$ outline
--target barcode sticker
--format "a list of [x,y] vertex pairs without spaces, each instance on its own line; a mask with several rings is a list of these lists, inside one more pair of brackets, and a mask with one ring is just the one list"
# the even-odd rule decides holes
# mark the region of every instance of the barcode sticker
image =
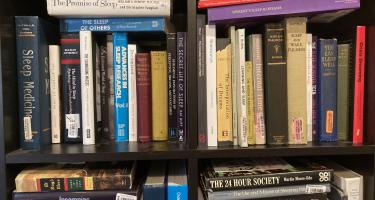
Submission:
[[132,195],[125,194],[119,193],[117,193],[116,198],[116,200],[137,200],[137,197]]
[[31,121],[31,117],[24,117],[24,134],[25,140],[32,140],[32,132]]
[[80,129],[80,119],[79,114],[66,114],[65,120],[65,124],[66,128],[68,131],[68,138],[77,138],[79,137],[78,132],[79,127]]
[[292,120],[292,133],[295,137],[295,143],[300,144],[298,143],[302,143],[302,136],[303,132],[302,119],[298,118]]
[[306,188],[306,193],[309,194],[320,193],[324,193],[328,192],[327,189],[327,187],[323,185],[307,185]]
[[333,117],[334,114],[332,110],[327,110],[326,113],[326,133],[331,134],[333,133],[333,119],[334,115]]

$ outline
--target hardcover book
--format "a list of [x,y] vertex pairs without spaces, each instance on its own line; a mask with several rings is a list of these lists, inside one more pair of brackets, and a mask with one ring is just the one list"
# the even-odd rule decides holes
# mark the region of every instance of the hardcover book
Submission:
[[279,23],[277,24],[265,24],[264,53],[265,58],[264,60],[265,94],[265,104],[267,135],[267,144],[288,144],[288,100],[286,59],[285,46],[285,30],[283,24]]
[[233,5],[242,4],[258,3],[260,2],[273,1],[271,0],[199,0],[198,4],[198,8],[204,8],[217,7]]
[[143,189],[143,199],[146,200],[165,200],[167,196],[166,179],[166,174],[167,162],[163,161],[155,161],[151,162],[150,167]]
[[232,80],[231,71],[231,49],[230,42],[228,38],[218,38],[216,42],[216,46],[217,50],[216,54],[217,64],[217,85],[216,83],[217,91],[217,101],[218,139],[218,146],[226,146],[233,145],[232,126],[232,108],[231,106],[232,102],[231,95],[232,97],[231,84],[231,78]]
[[177,48],[176,81],[177,86],[176,91],[176,100],[177,122],[177,130],[178,142],[185,142],[187,137],[186,132],[187,131],[186,126],[187,126],[186,121],[187,98],[186,95],[186,68],[187,64],[186,55],[187,55],[186,48],[186,32],[177,32]]
[[171,33],[167,34],[167,62],[168,96],[168,140],[171,141],[177,141],[177,100],[176,91],[177,85],[176,86],[177,61],[176,63],[177,55],[177,34],[175,33]]
[[167,187],[167,195],[168,199],[173,199],[188,200],[188,189],[187,174],[185,160],[172,160],[170,161],[169,162],[168,168]]
[[151,80],[152,88],[151,86],[152,94],[152,127],[153,141],[164,141],[168,140],[168,119],[167,114],[168,110],[167,105],[167,62],[167,55],[165,51],[151,51],[151,72],[152,76]]
[[60,143],[61,141],[61,97],[60,93],[61,89],[61,80],[60,57],[60,46],[56,45],[49,45],[49,63],[50,75],[49,73],[50,79],[50,88],[51,110],[51,123],[52,139],[52,143]]
[[124,162],[122,163],[99,163],[82,165],[80,164],[51,164],[43,166],[26,168],[18,174],[15,180],[16,188],[16,192],[47,192],[70,191],[104,190],[123,190],[130,189],[132,186],[135,170],[135,162]]
[[43,146],[47,145],[51,143],[51,124],[50,101],[48,56],[48,47],[47,40],[49,39],[47,34],[53,34],[54,30],[53,26],[48,26],[47,22],[40,18],[35,16],[16,16],[15,20],[16,32],[16,42],[18,85],[19,111],[19,135],[21,148],[26,149],[39,149]]
[[137,103],[136,82],[136,61],[137,45],[133,44],[129,44],[128,47],[128,75],[129,101],[129,141],[132,142],[137,142],[138,138],[137,133]]

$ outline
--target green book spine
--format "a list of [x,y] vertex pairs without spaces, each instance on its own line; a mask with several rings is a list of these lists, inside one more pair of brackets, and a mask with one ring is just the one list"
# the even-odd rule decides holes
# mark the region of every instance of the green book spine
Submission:
[[350,54],[350,44],[339,44],[338,47],[338,82],[337,87],[338,85],[337,94],[337,113],[338,117],[337,126],[338,140],[344,141],[348,139],[349,134],[348,129],[349,131],[349,76]]

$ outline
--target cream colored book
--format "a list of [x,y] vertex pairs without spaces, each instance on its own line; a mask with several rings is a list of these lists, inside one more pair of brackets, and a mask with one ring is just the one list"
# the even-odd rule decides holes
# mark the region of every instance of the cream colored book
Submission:
[[61,101],[60,90],[61,86],[59,80],[61,76],[60,59],[60,46],[56,45],[49,45],[49,53],[50,83],[51,115],[51,124],[52,138],[52,142],[53,144],[62,142],[61,141]]
[[247,98],[246,96],[247,102],[247,109],[248,127],[247,125],[248,131],[247,129],[248,137],[248,144],[251,145],[255,145],[256,141],[255,136],[255,129],[254,123],[255,125],[254,116],[254,104],[253,85],[253,70],[252,61],[246,61],[246,92]]

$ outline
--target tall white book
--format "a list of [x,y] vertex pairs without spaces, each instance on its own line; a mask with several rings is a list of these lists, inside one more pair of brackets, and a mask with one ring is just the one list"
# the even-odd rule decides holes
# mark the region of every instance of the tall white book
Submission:
[[60,58],[60,46],[56,45],[49,45],[49,64],[50,72],[49,70],[50,80],[50,88],[51,110],[51,123],[52,139],[52,144],[61,143],[61,101],[60,90],[61,86],[59,80],[61,75]]
[[246,71],[245,40],[245,29],[237,29],[236,32],[236,39],[235,43],[236,47],[235,52],[235,66],[238,70],[235,78],[237,82],[236,86],[237,116],[237,134],[238,144],[242,147],[248,147],[247,124],[248,126],[247,113],[246,87]]
[[137,140],[137,103],[136,82],[136,60],[137,46],[134,44],[129,44],[128,47],[128,75],[129,101],[128,99],[129,107],[129,141],[132,142],[136,142]]
[[95,144],[95,106],[94,83],[94,76],[93,72],[94,68],[92,34],[90,31],[80,31],[79,36],[80,34],[80,50],[81,72],[81,90],[82,112],[82,123],[83,143],[84,145]]
[[307,40],[306,53],[307,53],[306,57],[307,65],[307,98],[307,140],[308,142],[312,142],[312,131],[313,127],[312,112],[312,100],[313,102],[312,95],[313,90],[312,85],[312,34],[307,34]]
[[236,88],[237,82],[235,77],[238,72],[238,69],[235,64],[236,63],[235,59],[236,41],[236,33],[235,26],[231,26],[229,29],[229,35],[230,37],[232,57],[231,56],[232,78],[232,120],[233,140],[233,145],[236,146],[238,145],[238,141],[237,134],[238,136],[237,130],[238,132],[237,123],[237,103],[236,99],[237,95],[236,92],[237,86]]
[[208,146],[218,146],[217,123],[217,101],[216,78],[217,80],[216,73],[216,68],[217,70],[216,61],[216,25],[206,25],[206,79],[207,109],[207,140]]

